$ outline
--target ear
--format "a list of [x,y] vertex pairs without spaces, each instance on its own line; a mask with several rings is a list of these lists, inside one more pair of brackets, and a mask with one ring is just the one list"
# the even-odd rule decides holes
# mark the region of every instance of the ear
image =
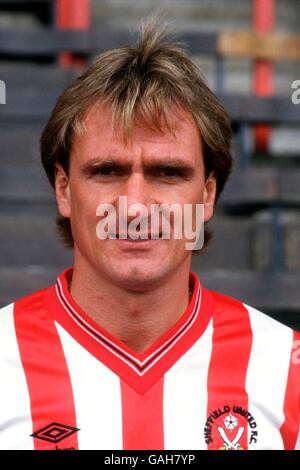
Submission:
[[205,222],[209,221],[212,217],[213,215],[216,196],[216,178],[214,172],[211,172],[205,182],[203,197],[204,211],[204,220]]
[[59,213],[64,217],[70,217],[71,209],[71,203],[70,192],[69,179],[63,168],[61,164],[55,163],[55,192],[58,209]]

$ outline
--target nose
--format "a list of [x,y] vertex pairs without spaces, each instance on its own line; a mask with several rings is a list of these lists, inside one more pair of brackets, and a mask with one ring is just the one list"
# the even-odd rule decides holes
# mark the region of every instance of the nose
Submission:
[[[127,197],[127,204],[124,208],[126,213],[127,222],[129,223],[138,216],[142,221],[145,221],[141,223],[150,223],[151,217],[151,203],[153,203],[155,199],[154,198],[153,189],[150,184],[146,180],[142,172],[133,172],[128,178],[125,184],[122,188],[124,192],[123,195]],[[125,213],[121,211],[120,215],[122,220]]]
[[148,183],[145,179],[144,175],[141,173],[132,173],[126,182],[125,189],[124,187],[125,192],[124,196],[127,196],[127,200],[128,208],[134,204],[140,204],[145,206],[148,208],[151,200],[154,196]]
[[155,215],[152,221],[152,209],[151,204],[153,204],[157,207],[158,203],[156,200],[156,196],[153,191],[153,187],[151,185],[145,178],[143,173],[136,172],[131,174],[126,181],[126,182],[122,187],[122,194],[119,194],[126,197],[127,201],[121,201],[119,208],[119,231],[126,231],[125,220],[129,223],[137,217],[139,218],[141,231],[149,231],[151,225],[151,231],[153,230],[154,233],[159,231],[160,218]]

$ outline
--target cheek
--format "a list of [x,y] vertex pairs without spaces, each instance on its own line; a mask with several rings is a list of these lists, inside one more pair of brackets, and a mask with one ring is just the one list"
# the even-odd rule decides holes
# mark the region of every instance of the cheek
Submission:
[[96,222],[96,210],[99,203],[99,199],[94,191],[91,190],[91,188],[84,187],[84,189],[81,185],[77,184],[71,188],[71,218],[75,221],[79,223],[83,220],[87,221]]
[[203,202],[204,190],[204,181],[200,180],[190,182],[189,184],[185,185],[180,188],[172,189],[165,195],[163,203],[164,201],[170,204],[175,203],[179,203],[182,207],[185,204],[194,204]]
[[186,185],[184,196],[184,202],[190,203],[194,204],[203,202],[204,195],[205,183],[204,174],[199,170],[197,173],[187,186]]
[[193,204],[194,205],[198,203],[203,203],[204,195],[204,187],[200,182],[196,185],[194,185],[189,188],[184,197],[183,203],[189,204]]

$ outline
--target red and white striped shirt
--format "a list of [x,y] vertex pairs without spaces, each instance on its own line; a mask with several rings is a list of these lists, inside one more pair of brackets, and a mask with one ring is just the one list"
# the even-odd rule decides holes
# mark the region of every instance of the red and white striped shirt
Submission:
[[300,383],[300,335],[292,330],[253,308],[236,300],[204,288],[194,273],[189,274],[193,293],[188,307],[176,324],[142,354],[138,354],[97,325],[74,301],[69,293],[67,279],[73,272],[66,269],[58,278],[56,285],[36,292],[0,310],[0,449],[101,449],[110,450],[125,449],[293,449],[300,448],[299,417]]

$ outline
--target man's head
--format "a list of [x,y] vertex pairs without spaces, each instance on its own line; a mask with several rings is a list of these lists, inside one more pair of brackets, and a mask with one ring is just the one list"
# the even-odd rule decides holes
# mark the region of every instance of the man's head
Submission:
[[[136,45],[111,50],[99,56],[94,63],[61,94],[41,137],[41,151],[42,161],[51,184],[55,188],[59,214],[58,226],[66,244],[75,248],[75,254],[82,256],[95,266],[127,278],[129,269],[133,278],[160,276],[175,269],[191,255],[185,249],[184,240],[159,240],[142,249],[128,247],[126,243],[114,240],[99,240],[96,236],[96,209],[99,204],[108,203],[117,206],[118,196],[127,196],[128,204],[139,203],[148,207],[153,203],[204,204],[204,221],[208,221],[213,216],[213,209],[230,173],[232,161],[230,150],[231,134],[230,120],[226,112],[205,83],[197,67],[179,43],[169,42],[163,29],[150,21],[142,31]],[[205,245],[211,235],[205,231]]]

